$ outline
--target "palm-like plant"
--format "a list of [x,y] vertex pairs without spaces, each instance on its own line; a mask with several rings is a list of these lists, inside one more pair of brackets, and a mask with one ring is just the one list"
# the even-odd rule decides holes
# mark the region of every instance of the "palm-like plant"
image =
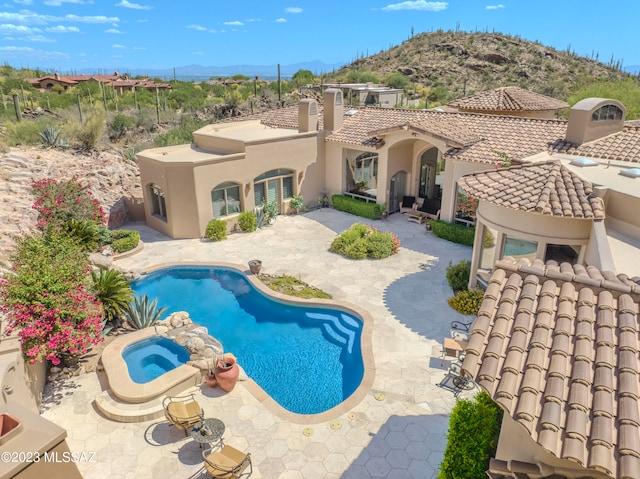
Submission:
[[86,251],[91,252],[97,250],[101,242],[101,234],[97,227],[92,222],[87,220],[79,221],[72,218],[64,225],[64,231],[75,238],[76,238],[80,246]]
[[136,296],[133,302],[129,303],[124,310],[124,314],[129,324],[136,329],[143,329],[151,326],[159,320],[166,312],[168,308],[164,307],[158,307],[157,303],[159,299],[155,298],[150,304],[147,294],[142,296]]
[[97,272],[92,270],[91,274],[93,282],[93,290],[95,298],[102,304],[107,332],[121,324],[120,317],[134,297],[134,295],[129,283],[123,274],[117,270],[100,268]]

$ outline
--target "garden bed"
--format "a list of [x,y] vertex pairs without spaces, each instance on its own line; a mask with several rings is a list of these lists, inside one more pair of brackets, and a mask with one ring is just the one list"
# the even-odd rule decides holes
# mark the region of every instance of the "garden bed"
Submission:
[[331,295],[300,280],[299,280],[292,276],[286,275],[276,276],[278,275],[259,274],[258,277],[261,281],[271,289],[277,292],[291,296],[309,299],[313,298],[328,299],[332,299]]

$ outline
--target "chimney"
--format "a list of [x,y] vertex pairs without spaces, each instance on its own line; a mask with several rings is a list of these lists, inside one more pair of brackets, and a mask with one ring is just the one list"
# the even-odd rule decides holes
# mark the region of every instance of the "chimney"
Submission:
[[317,102],[312,99],[303,99],[299,101],[298,122],[299,127],[298,129],[299,133],[314,131],[317,131],[319,118],[318,117],[318,109]]
[[343,109],[343,97],[341,89],[329,88],[324,93],[323,100],[324,98],[324,110],[323,114],[324,124],[324,130],[333,131],[338,130],[342,126],[344,114]]
[[60,76],[58,72],[55,72],[54,78],[57,80],[61,79],[60,78]]

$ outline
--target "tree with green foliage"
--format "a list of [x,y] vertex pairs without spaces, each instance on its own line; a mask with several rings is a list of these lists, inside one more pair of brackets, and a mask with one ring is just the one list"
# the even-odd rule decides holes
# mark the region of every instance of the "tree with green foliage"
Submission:
[[304,69],[300,69],[292,76],[291,81],[297,88],[304,85],[311,84],[314,82],[314,77],[313,73],[309,70]]
[[620,81],[603,81],[586,86],[578,90],[568,97],[567,102],[572,105],[583,99],[591,97],[600,98],[609,98],[617,100],[624,104],[627,109],[626,120],[640,119],[640,88],[637,80],[633,78],[628,78]]
[[441,464],[438,479],[484,479],[489,466],[490,457],[494,457],[497,445],[502,417],[502,411],[485,392],[481,392],[472,400],[459,400],[452,411],[449,421],[449,428],[443,462]]
[[385,83],[390,87],[396,89],[404,89],[408,88],[411,82],[409,78],[405,75],[399,72],[395,72],[388,75],[385,79]]

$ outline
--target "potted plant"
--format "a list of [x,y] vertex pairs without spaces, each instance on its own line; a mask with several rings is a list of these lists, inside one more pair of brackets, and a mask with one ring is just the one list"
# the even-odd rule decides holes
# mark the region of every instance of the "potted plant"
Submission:
[[224,391],[229,392],[235,387],[239,374],[239,368],[235,356],[230,353],[226,353],[218,360],[215,372],[215,376],[219,385]]
[[290,203],[290,207],[296,210],[296,213],[299,213],[301,208],[303,208],[304,205],[303,200],[303,196],[301,195],[294,195],[291,200]]
[[252,274],[259,274],[261,269],[262,263],[262,262],[263,261],[255,259],[257,260],[249,260],[248,265]]

